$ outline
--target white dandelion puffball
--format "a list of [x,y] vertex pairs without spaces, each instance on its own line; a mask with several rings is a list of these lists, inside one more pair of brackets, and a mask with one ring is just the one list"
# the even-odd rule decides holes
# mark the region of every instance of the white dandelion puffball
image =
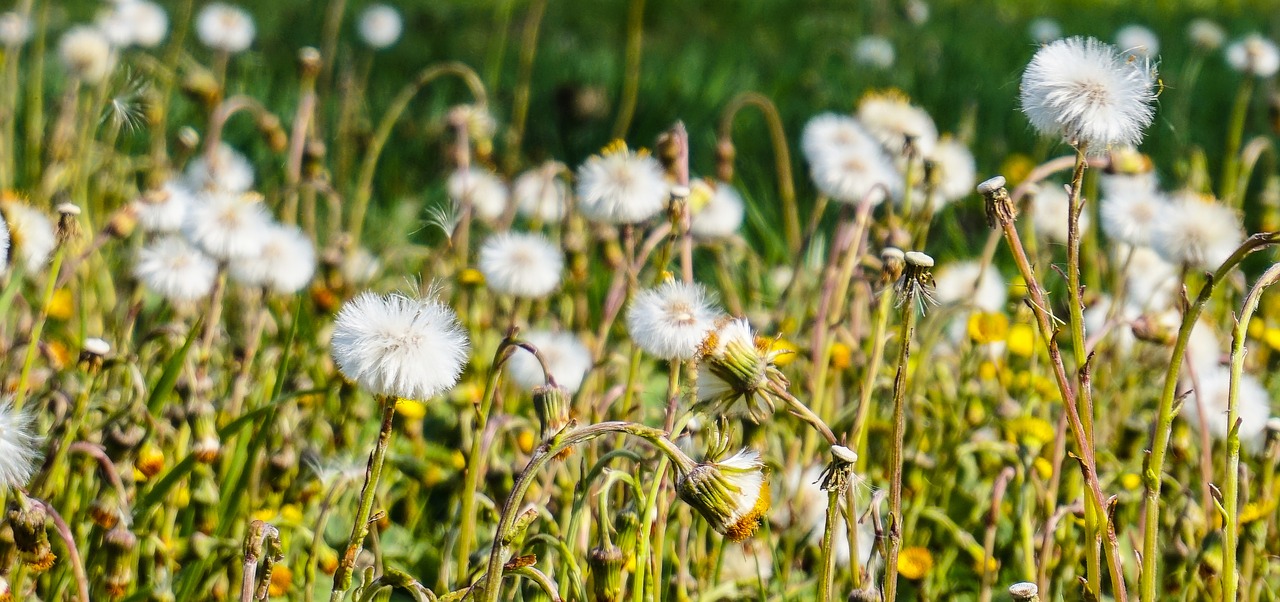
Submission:
[[1021,108],[1035,129],[1046,135],[1063,137],[1073,145],[1086,144],[1097,152],[1111,145],[1137,145],[1141,140],[1145,129],[1154,120],[1155,70],[1150,61],[1117,51],[1114,47],[1092,38],[1073,37],[1046,45],[1035,54],[1024,73],[1021,82]]
[[[1230,372],[1228,367],[1218,367],[1200,371],[1196,376],[1197,390],[1192,393],[1179,414],[1192,426],[1198,430],[1206,428],[1213,437],[1223,440],[1227,439],[1229,428],[1227,411],[1229,394]],[[1243,449],[1259,450],[1265,437],[1265,426],[1270,416],[1270,397],[1266,390],[1254,376],[1242,373],[1238,388],[1237,407],[1240,420],[1239,436]],[[1201,409],[1207,424],[1201,422]]]
[[568,186],[560,176],[565,168],[562,163],[550,161],[541,166],[529,170],[518,176],[513,185],[513,193],[518,213],[530,219],[536,219],[546,223],[559,222],[563,217],[567,208],[569,191]]
[[1260,78],[1270,78],[1280,70],[1280,50],[1273,41],[1255,33],[1229,45],[1226,49],[1226,58],[1229,65],[1236,70]]
[[9,232],[9,240],[12,250],[29,275],[40,273],[45,267],[57,244],[53,222],[42,212],[28,205],[18,202],[7,202],[2,205]]
[[115,66],[116,58],[110,40],[98,29],[86,26],[76,26],[66,32],[59,41],[59,55],[66,69],[75,77],[87,84],[96,84],[102,81]]
[[1108,336],[1114,343],[1117,350],[1123,354],[1128,354],[1132,349],[1136,341],[1131,324],[1142,315],[1141,308],[1127,302],[1116,308],[1114,300],[1110,295],[1102,294],[1093,303],[1083,311],[1083,316],[1085,331],[1089,336],[1102,334],[1110,319],[1117,321],[1108,332]]
[[745,216],[745,204],[743,198],[732,185],[722,182],[709,182],[705,180],[698,180],[694,185],[695,190],[703,189],[700,196],[696,191],[694,196],[699,196],[703,201],[692,208],[690,231],[694,237],[704,240],[718,240],[734,236],[741,226]]
[[1035,43],[1042,44],[1047,44],[1063,37],[1062,27],[1055,20],[1045,17],[1041,17],[1032,20],[1028,25],[1028,34]]
[[[1068,242],[1069,230],[1069,208],[1070,198],[1064,186],[1050,182],[1041,185],[1031,202],[1035,232],[1053,242],[1062,243]],[[1078,225],[1081,232],[1087,231],[1090,221],[1090,212],[1082,211],[1079,217]]]
[[833,113],[823,113],[813,117],[806,123],[801,136],[801,149],[807,161],[811,164],[837,153],[877,145],[870,133],[852,116]]
[[1127,265],[1125,272],[1126,283],[1125,288],[1126,302],[1145,309],[1163,310],[1171,306],[1180,280],[1178,267],[1166,261],[1157,253],[1149,247],[1133,247],[1121,243],[1114,245],[1113,258],[1115,265]]
[[378,294],[366,291],[345,304],[337,316],[331,341],[331,355],[343,374],[366,391],[377,395],[425,401],[450,389],[455,385],[469,357],[470,341],[453,310],[437,300],[412,298],[401,294]]
[[14,408],[11,400],[4,400],[0,405],[0,484],[8,488],[24,488],[36,471],[41,455],[40,448],[44,438],[37,434],[33,414]]
[[358,247],[349,251],[345,254],[339,267],[339,271],[345,281],[355,285],[363,285],[371,282],[376,275],[381,266],[378,258],[365,247]]
[[254,169],[248,159],[242,154],[226,143],[220,143],[215,151],[211,169],[206,154],[202,153],[189,162],[184,173],[187,185],[191,189],[196,191],[209,190],[218,190],[232,192],[246,192],[252,187],[254,180]]
[[189,210],[183,228],[184,235],[204,252],[220,262],[251,257],[262,252],[266,230],[271,221],[260,195],[249,193],[207,192],[199,195]]
[[1226,39],[1226,33],[1222,27],[1213,21],[1203,18],[1196,18],[1189,23],[1187,32],[1189,40],[1195,45],[1202,49],[1211,51],[1220,48]]
[[15,12],[8,12],[0,13],[0,45],[10,48],[21,46],[29,40],[32,30],[30,20]]
[[973,192],[977,177],[975,159],[967,146],[953,138],[946,136],[939,141],[931,154],[926,157],[935,171],[937,204],[935,208],[965,197]]
[[256,33],[255,25],[252,16],[240,7],[214,1],[201,9],[196,18],[196,35],[205,46],[217,51],[229,53],[237,53],[246,50],[252,43]]
[[672,280],[653,288],[640,291],[632,299],[626,315],[626,325],[632,339],[642,350],[657,358],[665,360],[689,360],[695,357],[708,332],[716,327],[717,322],[723,314],[702,285]]
[[291,294],[303,289],[311,280],[316,270],[316,253],[313,243],[297,227],[270,223],[263,233],[263,246],[258,254],[233,260],[230,264],[230,274],[233,279],[245,285],[265,288],[279,294]]
[[194,202],[195,195],[183,184],[176,180],[168,180],[159,191],[145,194],[133,203],[139,225],[144,231],[152,233],[170,233],[179,231],[185,222],[187,213]]
[[133,274],[145,287],[172,302],[190,302],[208,295],[217,276],[218,267],[215,261],[178,236],[167,236],[153,241],[139,251],[135,261]]
[[894,90],[866,94],[858,104],[857,117],[861,123],[885,148],[893,156],[904,156],[909,142],[915,156],[930,156],[937,142],[938,134],[933,120],[926,111],[912,104],[906,96]]
[[670,188],[661,165],[649,153],[631,151],[623,144],[613,144],[600,154],[591,156],[577,171],[577,194],[582,215],[591,221],[609,224],[635,224],[651,218],[666,207]]
[[865,201],[877,205],[889,197],[900,196],[904,180],[888,156],[878,145],[861,145],[854,148],[833,150],[811,162],[810,169],[811,178],[819,191],[836,201],[851,204],[859,204]]
[[888,39],[881,36],[871,35],[859,39],[855,44],[853,51],[854,60],[859,64],[883,70],[890,69],[893,65],[896,57],[894,47]]
[[358,23],[358,29],[361,39],[369,46],[374,49],[381,49],[389,47],[395,43],[401,35],[403,28],[403,22],[400,14],[394,7],[384,4],[376,4],[368,7],[361,13]]
[[1169,208],[1168,201],[1154,188],[1154,178],[1144,175],[1134,176],[1110,175],[1103,178],[1103,195],[1099,209],[1102,229],[1109,238],[1129,245],[1141,247],[1151,245],[1152,226]]
[[[522,339],[536,348],[546,362],[547,367],[557,384],[563,387],[572,394],[577,392],[593,363],[590,352],[577,336],[571,333],[543,331],[530,331],[521,335]],[[521,348],[516,350],[506,362],[505,367],[508,376],[522,389],[529,391],[546,383],[542,365],[528,350]]]
[[904,11],[909,21],[916,26],[921,26],[928,22],[930,14],[930,5],[924,0],[907,0],[904,7]]
[[564,264],[563,251],[542,235],[531,233],[507,232],[493,235],[483,244],[478,253],[478,266],[485,278],[486,284],[490,289],[499,294],[525,298],[541,298],[547,296],[559,286]]
[[9,227],[2,214],[0,214],[0,275],[4,272],[9,261],[10,239]]
[[722,550],[719,571],[720,583],[726,583],[744,581],[753,584],[760,580],[768,581],[773,575],[773,558],[772,549],[768,544],[752,543],[745,542],[741,544],[724,545]]
[[1179,193],[1173,198],[1167,210],[1163,212],[1153,226],[1151,245],[1165,260],[1175,265],[1185,265],[1196,269],[1215,270],[1232,255],[1243,241],[1244,236],[1239,217],[1232,209],[1209,198],[1204,198],[1194,193]]
[[999,312],[1005,309],[1008,295],[1005,281],[995,266],[989,264],[984,271],[980,262],[975,260],[956,262],[947,262],[935,272],[935,280],[934,295],[938,302],[943,304],[960,303],[987,312]]
[[1122,52],[1131,53],[1144,57],[1155,57],[1159,51],[1159,38],[1152,30],[1142,25],[1133,24],[1123,27],[1117,31],[1115,43]]
[[450,199],[460,207],[467,202],[471,203],[473,215],[482,220],[492,222],[501,218],[507,209],[509,196],[506,184],[494,173],[473,167],[466,170],[455,170],[448,178],[446,186]]
[[123,48],[133,45],[148,48],[156,47],[164,38],[168,30],[168,17],[164,9],[157,4],[148,0],[116,0],[110,9],[100,14],[97,23],[98,28],[109,38],[114,47]]

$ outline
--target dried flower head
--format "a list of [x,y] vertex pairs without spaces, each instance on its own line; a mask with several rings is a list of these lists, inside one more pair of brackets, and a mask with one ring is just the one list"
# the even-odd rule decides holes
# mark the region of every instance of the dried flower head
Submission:
[[928,306],[938,304],[934,294],[935,284],[932,274],[935,262],[931,256],[915,250],[904,254],[905,264],[902,275],[895,285],[895,293],[898,305],[910,304],[914,306],[912,309],[923,314]]
[[1021,107],[1034,128],[1046,135],[1063,137],[1072,145],[1086,145],[1098,152],[1114,144],[1136,145],[1154,118],[1156,71],[1150,60],[1117,51],[1114,47],[1092,38],[1073,37],[1048,44],[1037,52],[1024,72],[1021,83]]
[[331,342],[331,355],[343,374],[366,390],[377,395],[418,400],[427,400],[450,389],[456,384],[469,355],[470,341],[453,310],[437,300],[413,298],[400,294],[379,294],[366,291],[345,304],[337,316]]
[[680,498],[699,512],[715,530],[734,542],[742,541],[754,534],[770,508],[769,487],[760,455],[753,450],[744,449],[725,459],[708,459],[677,478],[677,492]]
[[642,290],[633,297],[626,316],[627,328],[634,342],[647,353],[664,360],[689,360],[696,356],[709,331],[714,328],[722,313],[714,304],[711,296],[701,284],[671,280],[651,289]]
[[714,415],[730,414],[740,399],[748,416],[757,422],[774,413],[775,388],[784,390],[790,384],[776,365],[776,359],[785,352],[773,346],[771,341],[755,334],[745,318],[723,320],[708,332],[698,351],[699,368],[696,383],[698,401],[709,406],[708,413]]
[[256,33],[255,25],[252,16],[240,7],[218,2],[214,2],[203,6],[196,18],[196,33],[201,43],[214,50],[229,53],[236,53],[246,50],[252,43]]
[[478,251],[478,267],[484,275],[487,286],[496,293],[524,298],[541,298],[547,296],[559,286],[564,264],[564,256],[562,250],[540,234],[530,233],[506,232],[491,236]]
[[145,287],[172,302],[189,302],[203,297],[209,293],[217,276],[218,267],[215,261],[179,237],[167,236],[153,241],[139,251],[134,266],[133,274]]
[[659,213],[666,206],[670,189],[661,164],[646,151],[631,151],[622,141],[616,141],[600,153],[589,158],[577,171],[577,192],[580,211],[588,220],[610,224],[632,224],[645,221]]
[[366,8],[360,15],[358,23],[358,30],[361,38],[367,45],[376,50],[389,47],[397,42],[403,30],[403,23],[400,13],[392,6],[385,4],[375,4]]

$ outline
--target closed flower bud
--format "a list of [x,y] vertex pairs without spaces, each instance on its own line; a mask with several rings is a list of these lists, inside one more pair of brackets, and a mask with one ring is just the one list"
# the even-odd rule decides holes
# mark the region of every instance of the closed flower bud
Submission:
[[622,599],[622,570],[624,563],[624,557],[622,551],[616,546],[591,548],[588,555],[588,564],[591,570],[593,595],[596,602],[616,602]]
[[572,419],[571,414],[571,395],[565,388],[558,385],[535,387],[533,391],[533,399],[540,426],[540,435],[543,442],[548,443],[558,434],[569,425]]
[[164,468],[164,455],[162,450],[157,446],[151,442],[147,442],[139,449],[135,462],[135,466],[142,475],[149,479],[157,475]]
[[42,573],[52,567],[56,559],[49,542],[47,531],[48,515],[43,506],[32,502],[19,493],[20,498],[10,503],[8,510],[8,522],[12,525],[14,541],[22,562],[34,573]]

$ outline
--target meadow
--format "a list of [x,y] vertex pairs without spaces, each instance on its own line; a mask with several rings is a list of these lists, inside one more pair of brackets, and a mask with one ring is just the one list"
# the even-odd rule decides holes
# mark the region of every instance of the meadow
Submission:
[[447,2],[123,0],[17,0],[0,6],[0,602],[7,600],[598,600],[977,600],[1276,600],[1280,593],[1280,458],[1279,299],[1280,179],[1274,136],[1280,132],[1280,13],[1271,2],[933,1],[686,3],[668,0]]

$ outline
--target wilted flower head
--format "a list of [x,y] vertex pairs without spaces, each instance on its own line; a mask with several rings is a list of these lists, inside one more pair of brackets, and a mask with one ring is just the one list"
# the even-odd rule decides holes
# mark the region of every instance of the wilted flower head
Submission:
[[1258,78],[1268,78],[1280,71],[1280,50],[1273,41],[1258,34],[1254,33],[1229,45],[1226,49],[1226,58],[1229,65],[1236,70]]
[[[521,338],[537,349],[544,360],[555,383],[572,394],[578,391],[586,374],[593,364],[590,352],[574,333],[536,330],[522,334]],[[505,363],[506,372],[516,384],[529,391],[546,384],[547,380],[541,365],[533,354],[519,347]]]
[[219,261],[225,261],[247,258],[257,255],[263,250],[265,232],[271,221],[260,195],[253,193],[206,192],[199,195],[189,209],[183,231],[186,237],[208,255]]
[[20,46],[30,38],[31,32],[31,21],[16,12],[11,11],[0,14],[0,45],[10,48]]
[[230,276],[245,285],[265,288],[279,294],[292,294],[302,289],[310,282],[316,267],[316,253],[311,240],[296,227],[277,224],[268,224],[262,233],[263,243],[261,250],[258,254],[233,260],[230,265]]
[[1185,265],[1193,268],[1214,270],[1227,260],[1243,241],[1243,233],[1239,217],[1232,209],[1215,201],[1212,197],[1203,197],[1194,193],[1180,193],[1175,196],[1153,225],[1150,245],[1167,261],[1176,265]]
[[853,57],[857,63],[879,69],[886,70],[893,66],[895,59],[895,51],[891,42],[885,37],[874,35],[870,35],[861,38],[854,44]]
[[[1230,377],[1230,370],[1226,367],[1201,368],[1196,376],[1197,390],[1190,395],[1179,415],[1198,430],[1206,428],[1215,438],[1226,440],[1230,427],[1227,417]],[[1237,408],[1240,420],[1239,440],[1246,449],[1258,449],[1265,438],[1265,427],[1270,415],[1270,396],[1256,377],[1242,373],[1238,388]],[[1200,409],[1208,425],[1201,422]]]
[[1116,144],[1135,145],[1141,141],[1144,129],[1154,120],[1155,70],[1150,61],[1117,51],[1114,47],[1092,38],[1073,37],[1046,45],[1037,52],[1024,72],[1021,83],[1021,108],[1033,126],[1043,134],[1063,137],[1074,145],[1087,144],[1097,152]]
[[1203,18],[1196,18],[1189,23],[1187,33],[1190,40],[1193,44],[1202,49],[1211,51],[1219,48],[1225,40],[1226,34],[1222,27],[1213,21]]
[[494,173],[473,167],[466,170],[456,170],[448,178],[446,186],[450,199],[461,207],[466,201],[471,204],[474,215],[480,219],[491,222],[502,217],[507,208],[509,196],[506,184]]
[[789,383],[775,364],[776,359],[785,352],[775,348],[771,341],[755,334],[745,318],[723,320],[708,332],[698,350],[699,367],[696,386],[698,401],[709,405],[709,413],[713,415],[729,414],[740,399],[747,414],[757,422],[774,412],[774,388],[785,390]]
[[202,298],[210,292],[217,276],[218,267],[215,261],[177,236],[167,236],[153,241],[139,251],[134,266],[133,275],[148,289],[173,302],[188,302]]
[[9,232],[9,240],[12,250],[17,253],[18,260],[22,261],[27,274],[37,274],[43,270],[57,244],[53,222],[42,212],[24,203],[16,201],[8,201],[1,204]]
[[40,449],[42,438],[36,434],[33,417],[29,413],[16,409],[8,399],[0,403],[0,485],[9,488],[24,488],[36,471],[37,463],[41,456]]
[[696,237],[705,240],[712,240],[728,238],[736,234],[741,226],[745,215],[745,204],[740,194],[731,184],[723,182],[714,182],[704,179],[698,179],[691,186],[692,192],[688,200],[691,212],[690,232]]
[[671,280],[651,289],[642,290],[633,297],[626,316],[627,327],[632,339],[641,349],[657,358],[665,360],[688,360],[694,358],[710,330],[716,327],[716,321],[722,314],[714,305],[707,291],[700,284]]
[[1061,26],[1054,20],[1047,17],[1039,17],[1031,21],[1028,25],[1028,34],[1032,40],[1040,44],[1047,44],[1061,38],[1063,34]]
[[256,31],[253,19],[246,11],[239,7],[219,2],[213,2],[201,9],[196,18],[196,35],[205,46],[215,50],[228,53],[237,53],[245,50],[252,44]]
[[478,251],[478,267],[484,275],[487,286],[496,293],[525,298],[539,298],[547,296],[559,286],[564,263],[563,251],[541,235],[533,233],[506,232],[491,236]]
[[1132,24],[1121,28],[1116,34],[1116,46],[1122,51],[1145,57],[1155,57],[1159,50],[1159,38],[1153,31],[1143,25]]
[[170,180],[163,185],[161,189],[147,192],[133,202],[139,224],[145,232],[158,233],[168,233],[180,230],[186,219],[187,213],[194,202],[194,195],[185,185],[175,180]]
[[427,400],[450,389],[455,385],[468,358],[470,342],[454,311],[437,300],[413,298],[399,294],[380,295],[366,291],[345,304],[337,316],[331,342],[332,356],[342,373],[367,391],[377,395],[418,400]]
[[719,461],[711,458],[677,477],[677,493],[682,500],[697,510],[715,530],[734,542],[741,541],[753,535],[767,514],[770,504],[769,487],[761,458],[755,450],[745,449]]
[[66,69],[75,77],[88,84],[95,84],[101,81],[111,72],[115,64],[115,55],[110,42],[104,34],[96,28],[85,26],[76,26],[66,32],[59,41],[59,55]]
[[577,194],[581,212],[588,220],[610,224],[632,224],[645,221],[663,210],[667,203],[670,188],[661,165],[646,151],[631,151],[622,141],[616,141],[597,155],[590,157],[577,171]]
[[[1049,182],[1042,184],[1031,201],[1035,232],[1053,242],[1064,243],[1068,241],[1069,229],[1070,196],[1062,185]],[[1082,211],[1079,217],[1079,227],[1081,231],[1087,230],[1090,220],[1090,213]]]
[[927,156],[932,153],[938,137],[936,126],[927,112],[911,103],[904,93],[891,89],[867,93],[859,102],[857,112],[858,119],[892,156],[905,156],[909,144],[914,157]]
[[525,217],[536,219],[547,223],[561,221],[567,208],[569,190],[568,186],[560,176],[566,166],[556,161],[548,161],[542,165],[524,172],[514,181],[513,194],[518,212]]
[[391,46],[398,40],[402,32],[403,26],[401,15],[394,7],[384,4],[374,4],[365,9],[359,17],[358,26],[359,33],[363,41],[372,48],[381,49]]
[[191,160],[185,171],[186,185],[194,191],[217,190],[232,192],[246,192],[252,187],[254,179],[254,170],[248,159],[226,143],[220,143],[214,153],[212,168],[203,153]]

